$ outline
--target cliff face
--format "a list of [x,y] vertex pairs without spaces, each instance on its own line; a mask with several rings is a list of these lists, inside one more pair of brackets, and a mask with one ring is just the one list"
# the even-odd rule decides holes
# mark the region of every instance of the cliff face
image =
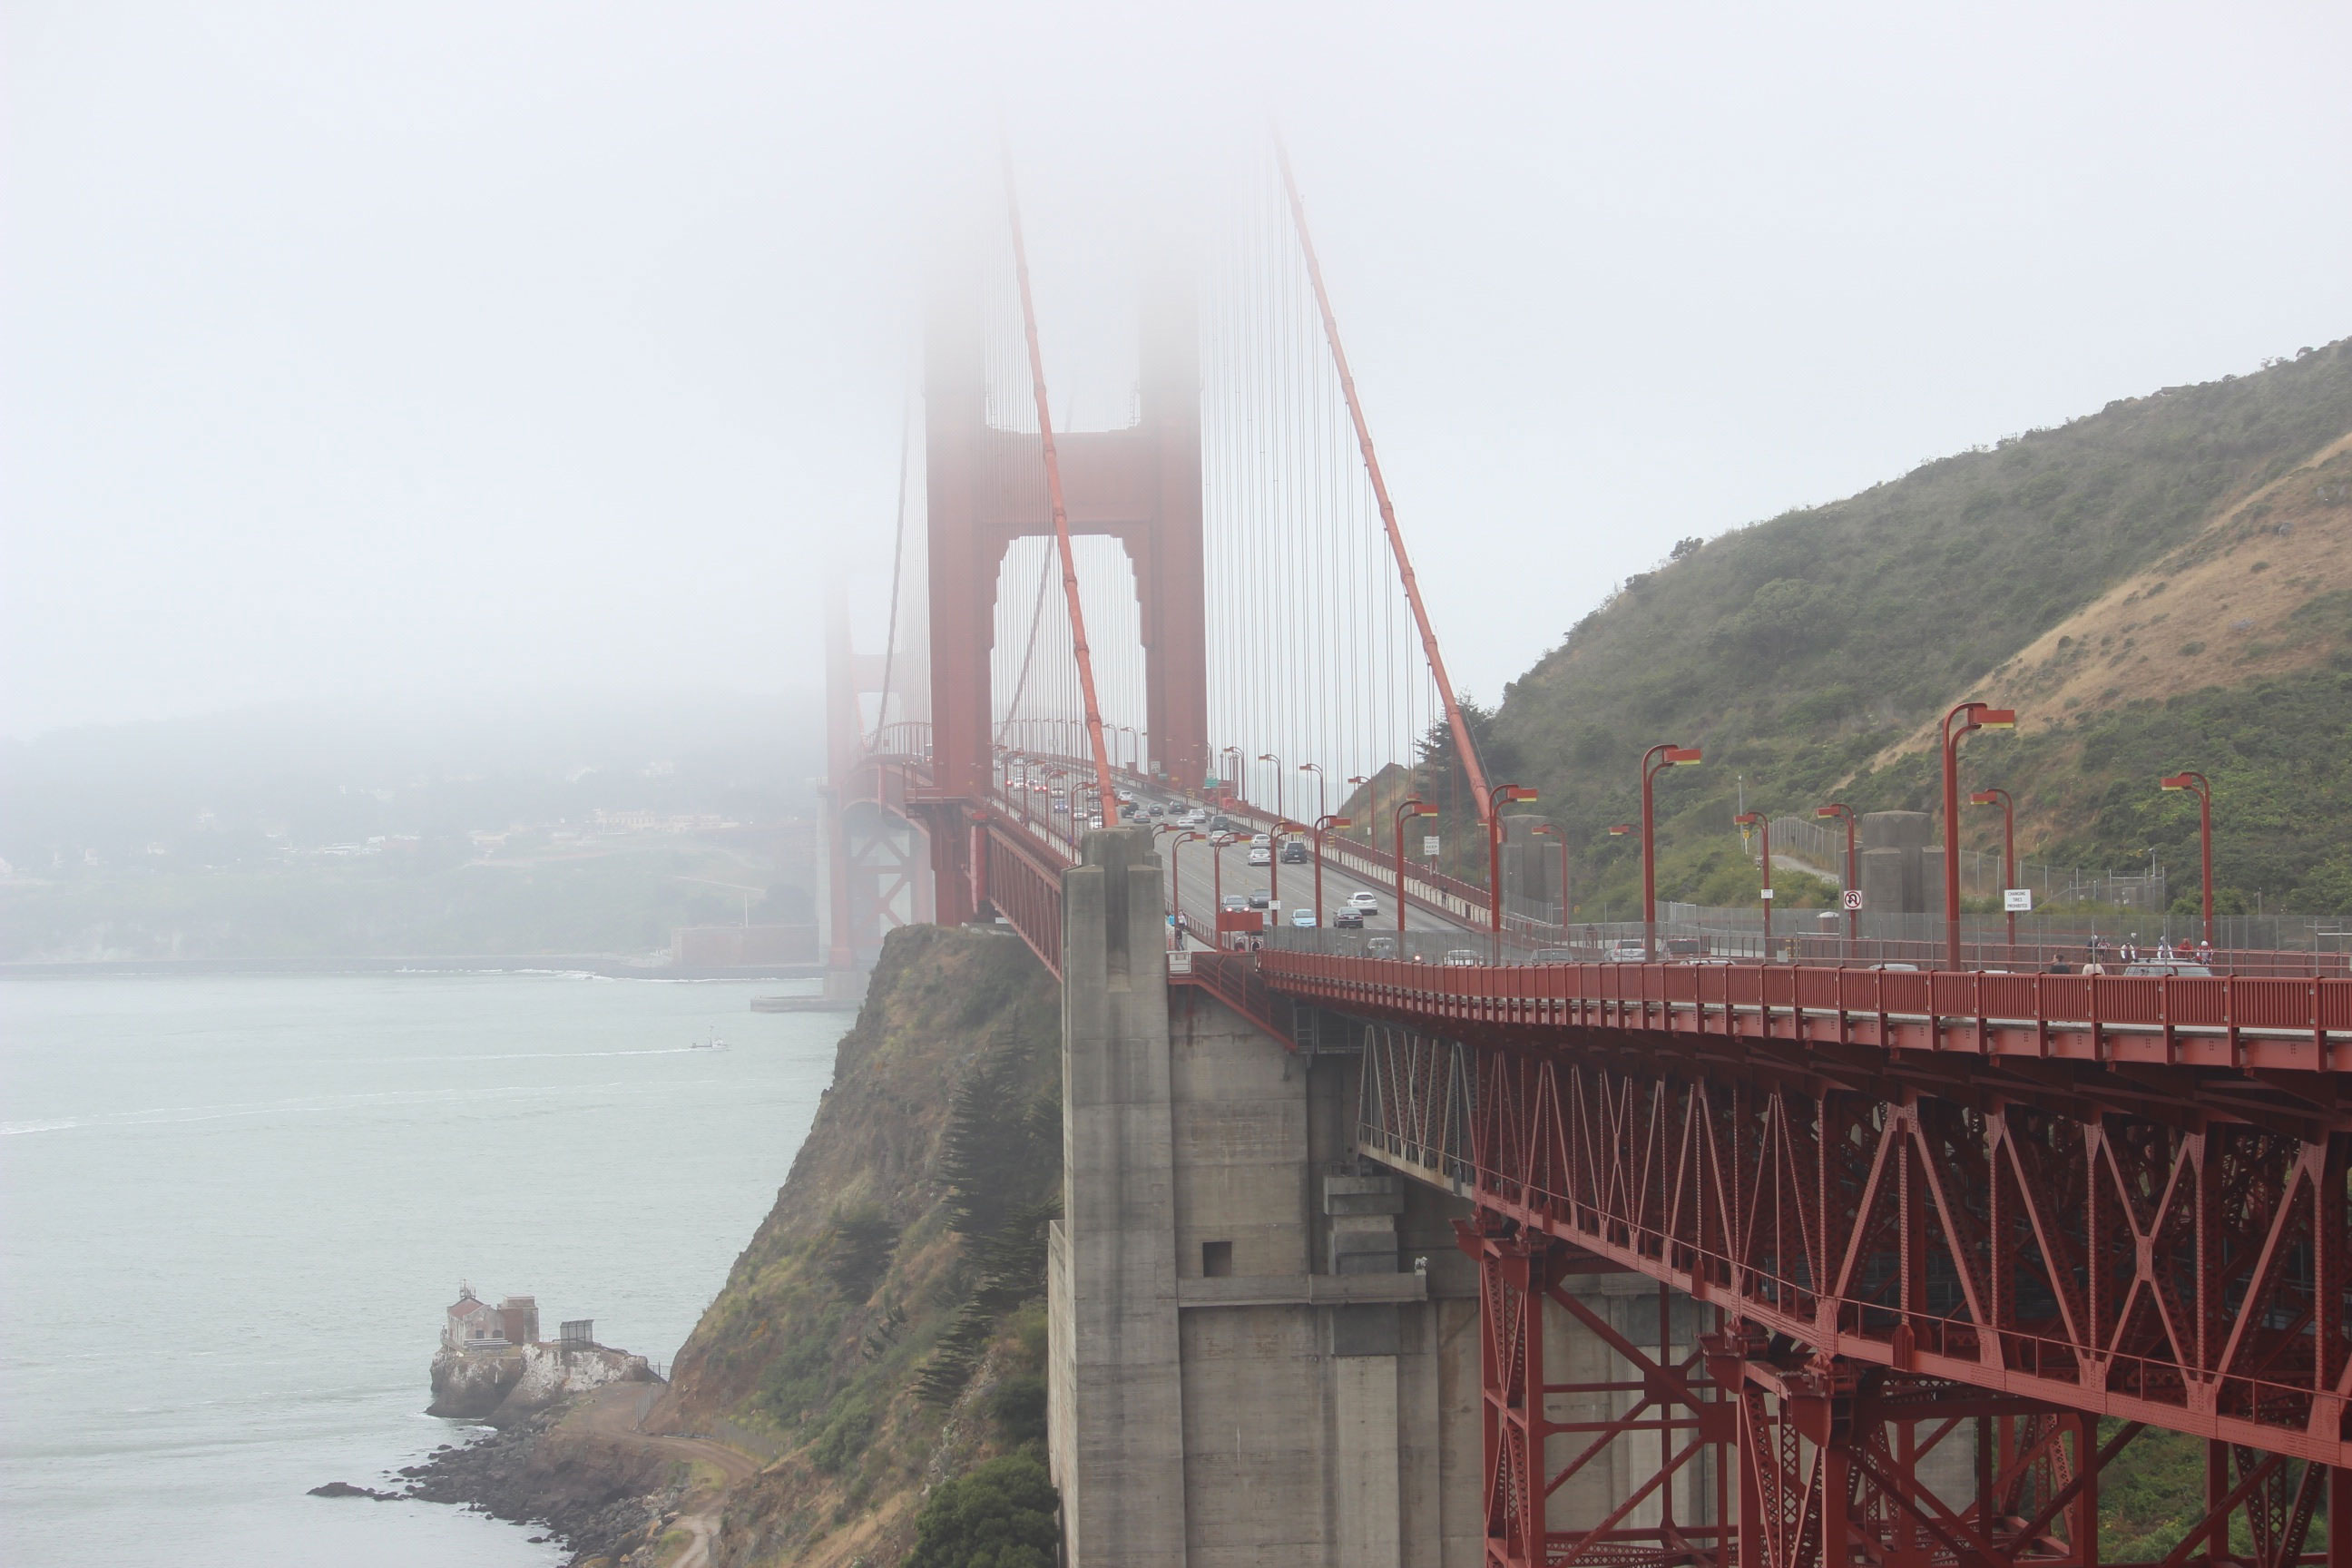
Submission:
[[676,1361],[672,1387],[642,1425],[647,1433],[705,1434],[772,1461],[729,1491],[712,1555],[722,1564],[897,1563],[914,1544],[914,1517],[930,1486],[1042,1435],[1043,1310],[1030,1282],[1042,1271],[1042,1226],[1058,1176],[1058,996],[1050,976],[1013,935],[982,929],[908,928],[890,936],[859,1017],[839,1046],[835,1079],[774,1205]]

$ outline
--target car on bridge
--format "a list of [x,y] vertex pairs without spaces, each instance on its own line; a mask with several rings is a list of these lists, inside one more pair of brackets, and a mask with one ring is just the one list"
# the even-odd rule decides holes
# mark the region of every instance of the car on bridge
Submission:
[[1359,889],[1349,896],[1348,904],[1350,909],[1361,914],[1376,914],[1379,910],[1379,900],[1377,895],[1370,890]]
[[1282,862],[1286,864],[1307,864],[1310,858],[1307,845],[1296,839],[1286,842],[1282,847],[1280,852]]
[[1271,866],[1273,862],[1273,850],[1263,845],[1253,847],[1248,854],[1247,864],[1253,867]]
[[1247,907],[1252,910],[1264,910],[1271,908],[1271,895],[1269,891],[1261,889],[1247,894]]
[[1399,955],[1399,941],[1394,935],[1374,935],[1366,940],[1365,955],[1371,958],[1396,959]]
[[1465,948],[1446,951],[1442,961],[1444,966],[1477,966],[1484,963],[1483,955],[1476,950]]
[[1293,910],[1288,921],[1293,927],[1305,928],[1315,928],[1318,924],[1317,913],[1312,908],[1302,906]]
[[1562,947],[1549,947],[1535,950],[1528,960],[1531,964],[1558,964],[1576,962],[1572,949]]
[[1334,929],[1363,930],[1365,921],[1364,911],[1352,907],[1343,906],[1334,911],[1331,923]]
[[1613,963],[1641,963],[1646,961],[1647,950],[1645,942],[1640,938],[1622,938],[1610,942],[1605,953],[1606,961]]
[[1239,893],[1223,895],[1222,907],[1224,910],[1235,912],[1244,910],[1250,907],[1247,896]]
[[1272,843],[1271,834],[1265,832],[1257,832],[1253,835],[1251,841],[1254,847],[1270,847]]

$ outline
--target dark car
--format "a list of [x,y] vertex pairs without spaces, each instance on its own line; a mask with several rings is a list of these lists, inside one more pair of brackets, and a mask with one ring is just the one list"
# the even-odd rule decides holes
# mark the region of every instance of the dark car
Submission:
[[1334,912],[1331,922],[1334,929],[1362,930],[1365,922],[1362,911],[1355,909],[1343,907]]
[[1284,864],[1306,864],[1309,859],[1308,847],[1302,842],[1293,840],[1283,843],[1280,853],[1280,858]]

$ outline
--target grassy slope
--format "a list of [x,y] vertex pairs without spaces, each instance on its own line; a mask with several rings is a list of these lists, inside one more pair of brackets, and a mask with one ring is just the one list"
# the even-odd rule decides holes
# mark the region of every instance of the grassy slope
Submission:
[[1606,826],[1635,816],[1638,755],[1653,740],[1705,745],[1708,765],[1660,784],[1662,896],[1701,899],[1748,880],[1726,847],[1737,781],[1752,808],[1798,813],[1841,795],[1863,808],[1929,805],[1931,776],[1918,738],[1948,703],[1968,697],[2013,698],[2025,711],[2021,734],[1969,742],[1973,784],[2011,784],[2020,796],[2021,854],[2070,863],[2126,865],[2154,844],[2183,888],[2194,885],[2193,815],[2153,790],[2155,770],[2202,766],[2216,776],[2220,882],[2308,908],[2352,909],[2352,818],[2344,814],[2352,687],[2352,340],[2254,374],[2116,403],[2097,415],[1933,463],[1853,498],[1733,531],[1631,581],[1505,693],[1495,741],[1570,832],[1584,917],[1633,909],[1638,864],[1632,838],[1608,839]]
[[[729,1564],[897,1563],[912,1545],[914,1513],[927,1487],[1033,1436],[1022,1415],[1002,1420],[1002,1395],[1043,1366],[1043,1306],[1020,1307],[1001,1319],[971,1380],[951,1405],[925,1401],[917,1384],[973,1289],[975,1246],[952,1232],[943,1144],[954,1087],[987,1061],[1004,1064],[1030,1100],[1058,1104],[1058,996],[1051,977],[1015,938],[966,930],[915,927],[891,934],[859,1020],[840,1044],[835,1079],[774,1205],[677,1360],[672,1394],[649,1425],[672,1431],[748,1431],[782,1456],[730,1500],[719,1560]],[[841,1279],[838,1236],[843,1219],[899,1227],[896,1249],[871,1282]],[[1058,1191],[1049,1177],[1032,1199]]]

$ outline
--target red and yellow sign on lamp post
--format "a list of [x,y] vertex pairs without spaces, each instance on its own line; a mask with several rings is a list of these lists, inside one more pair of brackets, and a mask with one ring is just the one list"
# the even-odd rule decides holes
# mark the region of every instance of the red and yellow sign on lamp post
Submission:
[[1943,766],[1945,893],[1948,968],[1956,972],[1962,968],[1961,949],[1958,829],[1959,800],[1957,763],[1958,745],[1966,735],[1979,730],[2007,730],[2015,728],[2016,717],[2014,710],[1997,709],[1982,701],[1969,700],[1956,705],[1943,719],[1941,739]]
[[1491,795],[1487,819],[1489,844],[1489,876],[1488,884],[1491,931],[1499,940],[1504,925],[1504,903],[1500,868],[1500,850],[1503,834],[1501,807],[1507,805],[1533,802],[1538,799],[1538,791],[1531,787],[1505,784],[1496,787]]
[[1314,862],[1314,894],[1316,922],[1318,927],[1324,924],[1323,882],[1324,857],[1323,838],[1326,833],[1332,830],[1345,830],[1352,826],[1352,819],[1341,816],[1327,815],[1318,817],[1313,826],[1312,834]]
[[1564,832],[1556,823],[1539,823],[1531,829],[1535,834],[1554,838],[1559,845],[1559,921],[1564,939],[1570,919],[1570,908],[1569,897],[1569,867],[1568,846]]
[[1841,898],[1847,910],[1849,957],[1852,952],[1852,944],[1858,939],[1859,902],[1855,896],[1859,890],[1856,846],[1856,819],[1852,807],[1843,802],[1816,806],[1814,814],[1817,818],[1831,819],[1843,818],[1845,826],[1844,897]]
[[1662,743],[1647,750],[1641,763],[1641,819],[1644,942],[1644,962],[1655,961],[1657,953],[1655,934],[1654,820],[1652,788],[1655,775],[1670,767],[1697,765],[1704,760],[1701,749]]
[[1408,797],[1393,809],[1396,881],[1395,894],[1397,930],[1402,938],[1406,929],[1405,861],[1403,852],[1403,824],[1407,819],[1437,816],[1436,809],[1417,797]]
[[1753,826],[1759,829],[1762,874],[1761,902],[1764,962],[1772,962],[1771,928],[1773,896],[1769,847],[1769,819],[1759,811],[1737,815],[1734,825],[1745,827]]
[[2200,773],[2191,771],[2160,778],[2160,788],[2165,791],[2188,791],[2197,795],[2200,806],[2200,873],[2202,924],[2202,942],[2210,948],[2212,942],[2213,906],[2213,882],[2211,847],[2211,794],[2210,781]]
[[2006,789],[1996,788],[1971,793],[1969,804],[1979,805],[1998,805],[2002,808],[2004,828],[2003,897],[2007,925],[2007,942],[2011,951],[2005,962],[2014,962],[2016,942],[2016,910],[2008,907],[2008,891],[2017,886],[2013,831],[2013,800]]

